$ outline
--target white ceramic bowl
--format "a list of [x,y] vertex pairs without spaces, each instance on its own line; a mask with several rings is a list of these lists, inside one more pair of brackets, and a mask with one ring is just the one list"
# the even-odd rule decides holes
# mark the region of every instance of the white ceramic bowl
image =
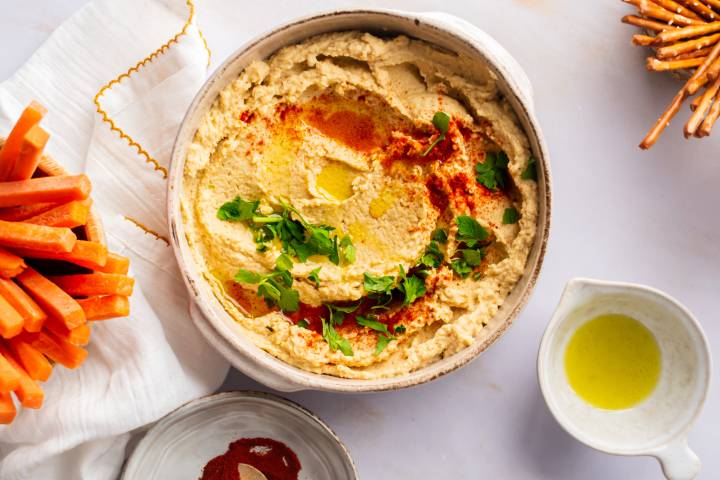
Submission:
[[[541,389],[550,410],[560,424],[574,437],[589,446],[607,453],[622,455],[651,455],[658,458],[667,477],[678,480],[695,478],[700,469],[700,461],[687,445],[687,436],[690,428],[700,412],[707,395],[711,374],[711,364],[708,343],[698,322],[687,309],[674,299],[657,290],[639,285],[582,279],[573,279],[567,285],[541,342],[538,358],[538,376]],[[564,367],[565,350],[572,333],[583,323],[599,315],[612,313],[628,315],[644,324],[655,336],[661,351],[661,372],[658,384],[648,399],[631,408],[623,410],[604,410],[592,406],[575,394],[567,380]]]
[[300,480],[357,480],[357,473],[349,453],[337,436],[320,419],[304,408],[283,398],[262,392],[240,391],[220,393],[192,401],[169,414],[153,426],[137,446],[126,464],[122,480],[135,480],[197,479],[209,460],[226,452],[230,442],[243,438],[269,438],[282,442],[295,452],[301,463]]
[[[244,45],[226,60],[208,80],[194,99],[180,128],[173,150],[168,195],[168,215],[173,247],[188,288],[196,303],[190,307],[194,322],[206,338],[239,370],[269,387],[283,391],[310,389],[344,392],[375,391],[401,388],[426,382],[458,368],[475,358],[502,334],[525,305],[539,273],[549,233],[550,219],[550,178],[547,149],[534,112],[532,90],[528,78],[513,58],[493,39],[473,25],[458,18],[442,13],[414,13],[386,10],[344,10],[315,15],[286,24]],[[312,373],[291,366],[261,350],[242,334],[241,329],[216,299],[195,265],[185,235],[180,208],[183,174],[187,147],[191,144],[198,125],[221,90],[238,76],[250,62],[268,57],[282,47],[298,43],[314,35],[343,30],[369,31],[384,35],[403,34],[420,39],[466,56],[471,61],[483,63],[497,75],[500,89],[514,109],[530,141],[533,153],[538,161],[539,209],[537,236],[529,256],[525,273],[498,313],[486,326],[488,334],[464,350],[405,376],[378,380],[353,380]]]

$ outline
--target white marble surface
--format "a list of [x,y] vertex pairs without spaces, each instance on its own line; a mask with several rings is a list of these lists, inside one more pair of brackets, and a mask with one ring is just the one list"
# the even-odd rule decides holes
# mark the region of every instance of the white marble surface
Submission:
[[[526,69],[536,92],[537,111],[551,150],[555,195],[552,234],[544,269],[531,301],[509,333],[479,359],[458,372],[427,385],[399,392],[351,396],[309,392],[286,395],[321,415],[346,442],[364,479],[484,478],[503,479],[631,479],[660,478],[660,470],[653,459],[614,457],[598,453],[575,442],[557,425],[542,402],[535,375],[535,358],[539,339],[566,281],[575,275],[640,282],[665,290],[686,304],[702,322],[716,354],[720,354],[720,162],[720,132],[703,141],[683,141],[680,122],[674,123],[651,152],[642,152],[635,146],[680,85],[672,78],[644,71],[644,52],[628,43],[632,30],[618,21],[630,8],[619,1],[583,2],[572,0],[433,0],[357,1],[265,0],[261,2],[230,0],[197,0],[198,19],[213,52],[214,67],[240,44],[289,18],[332,7],[373,6],[421,11],[444,10],[473,22],[498,39]],[[59,23],[87,0],[3,0],[0,21],[0,80],[12,74]],[[704,412],[690,435],[690,442],[705,464],[700,479],[720,479],[720,395],[713,388]],[[237,372],[231,372],[223,388],[262,388]],[[716,367],[715,388],[720,378]]]

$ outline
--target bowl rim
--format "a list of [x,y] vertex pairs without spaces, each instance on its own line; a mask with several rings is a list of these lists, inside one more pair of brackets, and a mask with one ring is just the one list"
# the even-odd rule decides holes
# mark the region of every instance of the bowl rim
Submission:
[[328,437],[332,439],[339,448],[345,462],[351,469],[354,475],[354,479],[358,478],[357,468],[347,447],[330,426],[317,415],[299,403],[269,392],[254,390],[244,390],[240,389],[220,392],[205,395],[189,401],[167,413],[153,424],[145,433],[143,437],[137,444],[125,463],[120,478],[122,480],[130,480],[126,476],[130,468],[138,468],[133,463],[138,461],[139,452],[146,450],[151,446],[152,437],[177,417],[199,406],[205,408],[225,399],[242,398],[252,398],[265,400],[274,403],[283,405],[288,407],[300,416],[305,416],[319,425]]
[[[311,389],[338,392],[372,392],[401,389],[426,383],[465,366],[475,359],[501,336],[525,307],[535,287],[545,257],[551,224],[552,192],[549,149],[533,109],[533,99],[526,97],[510,72],[504,70],[500,60],[494,59],[462,28],[431,16],[432,12],[411,12],[390,9],[348,8],[323,11],[291,20],[261,34],[240,46],[209,76],[189,106],[178,130],[172,150],[167,195],[168,220],[172,246],[184,280],[194,302],[202,313],[206,324],[232,350],[241,355],[249,356],[264,369],[294,385],[296,389]],[[177,192],[181,191],[187,144],[183,145],[181,139],[193,114],[200,106],[214,81],[239,58],[251,51],[264,41],[285,31],[306,23],[344,15],[384,16],[414,24],[417,28],[421,23],[449,37],[471,51],[475,57],[484,61],[487,67],[500,79],[499,86],[508,100],[515,103],[511,107],[525,123],[522,127],[531,144],[531,150],[539,165],[538,187],[538,205],[545,205],[545,211],[539,210],[537,232],[527,262],[535,261],[531,269],[526,268],[518,284],[526,277],[527,282],[507,313],[507,318],[488,336],[453,354],[448,362],[434,362],[402,376],[373,379],[350,379],[303,370],[269,354],[255,346],[256,352],[239,348],[228,339],[226,329],[218,325],[208,305],[201,300],[196,281],[203,282],[201,278],[194,279],[187,264],[195,261],[191,258],[184,259],[181,242],[187,244]],[[318,34],[317,28],[310,27],[306,39]],[[208,338],[209,342],[223,353],[221,348],[216,345],[217,338]],[[530,259],[535,248],[537,252],[537,259]],[[294,41],[283,45],[287,46],[298,42]],[[253,377],[264,383],[262,377]]]
[[[646,285],[629,282],[609,281],[578,277],[568,281],[559,301],[545,329],[538,349],[536,373],[540,389],[548,409],[561,427],[578,441],[596,450],[615,455],[627,456],[654,455],[680,439],[685,439],[701,413],[708,398],[712,375],[712,360],[709,342],[700,323],[688,308],[675,298],[661,290]],[[560,326],[569,316],[561,311],[565,304],[573,302],[572,296],[577,294],[571,290],[585,286],[596,289],[603,289],[620,293],[629,293],[638,292],[648,294],[675,307],[682,314],[684,327],[698,336],[694,344],[706,374],[702,378],[702,393],[693,407],[693,413],[672,437],[649,448],[629,449],[608,448],[595,441],[565,415],[555,399],[557,395],[548,378],[548,371],[551,367],[549,361],[551,346]],[[604,293],[598,292],[592,295],[601,295]]]

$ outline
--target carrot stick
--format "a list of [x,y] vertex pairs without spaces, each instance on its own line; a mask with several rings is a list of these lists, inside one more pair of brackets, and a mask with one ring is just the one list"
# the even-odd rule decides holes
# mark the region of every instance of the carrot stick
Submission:
[[16,337],[8,341],[10,348],[25,370],[32,379],[38,381],[47,381],[52,372],[52,366],[45,356],[28,343]]
[[54,252],[71,252],[77,238],[70,228],[61,228],[17,222],[8,222],[0,220],[0,244],[8,247],[23,248]]
[[20,374],[15,370],[10,362],[0,353],[0,392],[9,392],[15,390],[19,386],[20,380]]
[[45,212],[56,207],[61,204],[53,202],[44,202],[42,203],[35,203],[11,207],[0,208],[0,220],[11,221],[22,221]]
[[28,266],[21,274],[16,277],[17,280],[44,311],[50,315],[62,319],[66,326],[71,329],[83,324],[86,320],[83,310],[78,303],[53,282],[43,276]]
[[0,152],[0,180],[5,180],[12,171],[21,151],[23,139],[28,131],[34,126],[43,118],[47,111],[39,102],[32,101],[22,113],[7,138]]
[[20,273],[26,266],[24,260],[20,257],[4,249],[0,248],[0,276],[7,278],[13,277]]
[[72,176],[68,175],[43,177],[9,182],[0,183],[0,207],[7,207],[45,202],[63,203],[75,200],[83,200],[89,196],[91,188],[90,182],[85,174]]
[[62,321],[54,317],[49,317],[45,323],[44,328],[53,333],[60,338],[65,340],[74,345],[88,345],[90,338],[90,328],[87,323],[71,329],[67,328]]
[[81,240],[77,240],[71,252],[65,253],[40,251],[29,249],[14,249],[14,252],[25,258],[36,258],[62,260],[93,270],[101,268],[105,265],[107,258],[107,249],[104,245],[100,243]]
[[84,225],[87,221],[91,203],[88,199],[81,201],[74,201],[63,204],[45,212],[27,219],[23,222],[38,225],[42,225],[54,227],[62,227],[73,228]]
[[108,252],[106,261],[105,265],[99,268],[94,269],[99,272],[106,273],[127,274],[129,270],[129,258],[120,255],[112,252]]
[[16,415],[16,409],[10,393],[0,392],[0,424],[10,424],[14,419]]
[[2,278],[0,278],[0,295],[23,317],[25,330],[29,332],[36,332],[40,331],[47,316],[43,310],[13,281]]
[[0,345],[0,352],[19,375],[19,386],[13,391],[20,402],[24,407],[36,409],[41,408],[44,398],[44,392],[39,386],[28,374],[11,353],[4,345]]
[[106,296],[94,296],[83,299],[79,299],[78,302],[84,310],[87,321],[93,320],[95,321],[128,316],[130,312],[130,307],[128,297],[117,295],[108,295]]
[[12,170],[7,179],[11,181],[19,180],[23,180],[31,178],[39,163],[42,153],[49,138],[49,133],[39,125],[36,124],[28,130],[23,139],[19,155]]
[[24,322],[23,318],[4,297],[0,296],[0,335],[4,338],[10,338],[15,336],[21,332],[23,328]]
[[74,369],[80,366],[87,356],[88,352],[82,348],[75,346],[63,339],[59,338],[51,332],[46,331],[42,331],[29,341],[32,346],[51,359],[67,368]]
[[81,274],[47,277],[68,294],[72,296],[117,295],[128,296],[132,294],[134,283],[134,279],[120,274],[93,273],[91,274]]

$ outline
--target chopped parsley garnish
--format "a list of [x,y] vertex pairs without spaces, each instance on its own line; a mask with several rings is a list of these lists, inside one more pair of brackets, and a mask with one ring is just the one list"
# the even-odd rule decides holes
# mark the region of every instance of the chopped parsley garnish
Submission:
[[332,325],[342,325],[346,314],[354,312],[359,306],[359,304],[347,306],[342,306],[329,304],[325,304],[329,311],[329,320]]
[[517,223],[520,217],[520,213],[518,211],[515,207],[505,208],[503,215],[502,224],[513,224]]
[[448,236],[447,231],[441,228],[436,228],[438,229],[434,230],[431,236],[431,240],[443,244],[447,242]]
[[396,339],[395,337],[383,334],[379,334],[377,338],[376,351],[375,349],[374,355],[379,355],[387,346],[390,342]]
[[292,261],[286,254],[282,254],[277,258],[275,267],[272,272],[265,274],[261,274],[243,269],[239,270],[233,279],[239,283],[258,284],[257,296],[263,298],[268,306],[276,305],[284,312],[294,312],[298,310],[299,306],[299,294],[297,290],[292,289],[293,279],[289,271],[292,267]]
[[403,305],[405,306],[409,305],[425,294],[426,290],[424,280],[414,275],[412,275],[403,279],[403,280],[398,287],[400,291],[404,294],[404,298]]
[[484,162],[475,164],[476,181],[490,190],[495,190],[499,187],[504,187],[508,181],[509,173],[508,175],[507,167],[509,160],[506,154],[502,150],[497,152],[487,152]]
[[283,252],[298,259],[302,264],[312,255],[318,255],[325,256],[333,263],[339,266],[341,262],[348,264],[355,262],[356,250],[349,235],[339,239],[334,227],[321,224],[311,224],[304,219],[297,209],[285,202],[281,202],[281,210],[268,215],[262,215],[258,210],[260,201],[246,201],[239,197],[222,205],[216,214],[220,220],[235,222],[246,222],[253,232],[254,241],[258,244],[257,250],[261,252],[268,250],[268,243],[276,239],[280,241]]
[[301,328],[308,329],[309,325],[309,323],[306,319],[302,319],[297,322],[297,326]]
[[395,280],[394,276],[374,276],[366,272],[364,274],[364,288],[366,292],[370,293],[389,294],[393,287]]
[[400,325],[396,324],[391,328],[393,328],[393,332],[397,334],[401,334],[405,333],[406,329],[407,328],[403,325]]
[[320,284],[320,282],[319,273],[322,267],[318,267],[314,269],[309,273],[308,278],[314,282],[316,288],[319,288]]
[[528,163],[525,169],[521,174],[521,179],[526,180],[530,180],[537,181],[537,164],[535,157],[531,155],[529,158]]
[[322,318],[322,335],[331,350],[334,351],[340,350],[345,356],[353,356],[353,350],[348,340],[340,335],[334,328],[331,323]]
[[458,244],[457,248],[450,263],[451,268],[462,278],[467,277],[476,267],[480,265],[485,255],[485,249],[490,233],[484,228],[473,218],[469,216],[459,216],[455,218],[458,229],[456,237]]
[[445,139],[449,128],[450,116],[444,112],[440,111],[435,113],[433,117],[432,122],[435,127],[440,133],[439,135],[429,146],[421,155],[423,157],[427,156],[437,144]]
[[437,241],[431,241],[429,245],[427,246],[425,251],[419,262],[423,266],[431,268],[438,268],[441,264],[444,258],[444,254],[440,249]]
[[387,346],[392,341],[397,338],[390,334],[386,325],[376,320],[370,316],[366,317],[358,315],[355,320],[358,324],[379,332],[377,339],[376,349],[374,354],[379,355]]

